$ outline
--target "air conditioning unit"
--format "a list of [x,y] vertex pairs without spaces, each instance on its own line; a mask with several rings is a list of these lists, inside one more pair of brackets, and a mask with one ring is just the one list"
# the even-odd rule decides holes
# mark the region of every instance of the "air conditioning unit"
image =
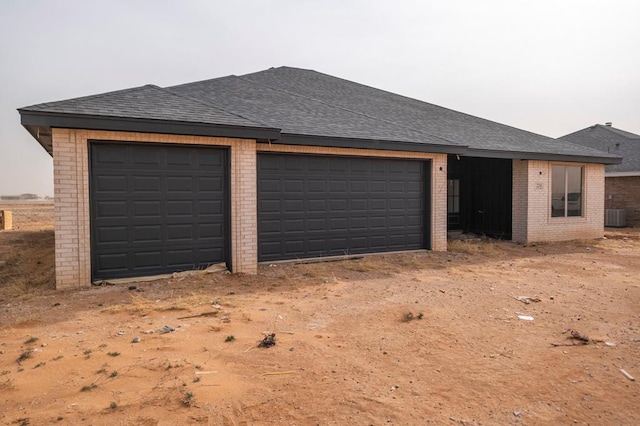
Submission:
[[626,210],[622,209],[605,209],[605,226],[610,227],[622,227],[626,226]]

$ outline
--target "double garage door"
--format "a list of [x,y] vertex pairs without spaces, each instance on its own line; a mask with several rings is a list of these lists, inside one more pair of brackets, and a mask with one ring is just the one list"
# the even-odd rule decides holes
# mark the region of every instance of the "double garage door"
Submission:
[[[218,262],[229,262],[230,242],[229,234],[230,212],[228,150],[214,147],[93,142],[90,146],[90,184],[92,271],[93,279],[142,276],[199,268]],[[258,261],[267,261],[337,255],[429,248],[429,162],[397,159],[259,153],[257,174],[258,218]]]

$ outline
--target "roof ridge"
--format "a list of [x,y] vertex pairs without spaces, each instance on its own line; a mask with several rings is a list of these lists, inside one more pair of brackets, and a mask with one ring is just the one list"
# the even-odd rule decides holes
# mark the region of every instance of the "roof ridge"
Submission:
[[[276,88],[266,84],[253,81],[249,79],[246,79],[241,76],[232,76],[246,82],[291,95],[323,104],[335,108],[365,117],[383,122],[414,131],[421,134],[424,134],[450,144],[454,144],[456,146],[466,147],[466,144],[462,144],[458,145],[458,143],[433,134],[428,133],[422,130],[420,130],[398,123],[367,114],[360,111],[356,111],[342,106],[329,103],[322,100],[306,96],[301,94],[278,88]],[[313,70],[309,70],[312,72],[317,72]]]
[[191,101],[227,114],[235,116],[256,124],[266,127],[272,128],[273,127],[257,121],[253,119],[250,119],[239,114],[234,113],[221,108],[220,107],[209,102],[186,95],[180,94],[175,92],[169,88],[165,88],[154,86],[154,88],[174,96]]

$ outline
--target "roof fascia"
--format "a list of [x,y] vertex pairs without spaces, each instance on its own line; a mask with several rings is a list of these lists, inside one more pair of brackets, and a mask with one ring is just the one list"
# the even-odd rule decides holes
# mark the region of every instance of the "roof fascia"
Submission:
[[28,128],[63,128],[97,130],[138,132],[143,133],[157,133],[183,135],[205,136],[237,138],[263,140],[274,140],[280,138],[280,130],[275,128],[261,127],[248,127],[162,120],[113,117],[81,115],[37,112],[25,110],[19,110],[21,117],[21,123],[34,136],[38,133]]
[[587,156],[581,155],[558,154],[529,152],[509,151],[479,150],[470,148],[464,153],[459,153],[462,155],[475,157],[529,160],[552,161],[577,162],[584,163],[617,164],[622,163],[622,157]]
[[463,146],[453,145],[444,145],[423,143],[386,140],[377,140],[350,138],[331,137],[289,134],[281,134],[280,140],[270,142],[274,143],[288,145],[314,146],[378,150],[420,152],[435,153],[460,153],[467,148]]

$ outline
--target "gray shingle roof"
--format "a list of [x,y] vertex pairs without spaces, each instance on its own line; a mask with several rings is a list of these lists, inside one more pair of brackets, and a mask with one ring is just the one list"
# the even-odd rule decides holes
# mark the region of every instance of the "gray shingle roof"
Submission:
[[204,103],[174,94],[167,90],[154,85],[147,85],[138,87],[95,95],[67,100],[39,104],[21,109],[21,111],[82,115],[178,121],[211,124],[218,124],[253,127],[259,124]]
[[421,143],[450,146],[457,144],[403,124],[397,124],[382,117],[370,116],[356,109],[343,108],[330,100],[319,100],[291,91],[287,91],[254,82],[244,77],[231,76],[222,78],[176,86],[170,88],[173,92],[185,95],[207,102],[212,102],[224,109],[270,126],[280,128],[283,133],[308,136],[317,136],[331,138],[346,138]]
[[[586,147],[564,142],[406,97],[313,71],[287,67],[280,67],[241,76],[230,76],[164,88],[151,85],[86,97],[20,108],[24,126],[49,150],[50,144],[41,137],[41,130],[54,125],[59,127],[72,125],[78,128],[104,128],[110,130],[159,131],[179,133],[216,135],[217,126],[233,126],[226,136],[260,138],[278,143],[303,143],[328,144],[346,140],[342,146],[369,148],[383,146],[388,149],[447,152],[454,154],[509,158],[561,159],[578,161],[615,162],[616,156]],[[124,128],[117,128],[118,120],[105,123],[103,118],[121,119]],[[176,126],[171,123],[185,123],[190,126]],[[73,117],[71,124],[64,117]]]
[[640,172],[640,135],[624,131],[610,126],[597,124],[562,137],[558,139],[585,146],[622,157],[622,164],[607,165],[605,169],[608,172]]
[[[351,111],[356,111],[371,117],[375,117],[445,139],[453,143],[483,150],[497,150],[545,152],[560,153],[553,139],[417,100],[313,71],[284,67],[242,76],[240,78],[261,84],[279,90],[294,93],[309,99],[318,100]],[[566,150],[560,148],[563,153],[576,153],[574,146]]]

